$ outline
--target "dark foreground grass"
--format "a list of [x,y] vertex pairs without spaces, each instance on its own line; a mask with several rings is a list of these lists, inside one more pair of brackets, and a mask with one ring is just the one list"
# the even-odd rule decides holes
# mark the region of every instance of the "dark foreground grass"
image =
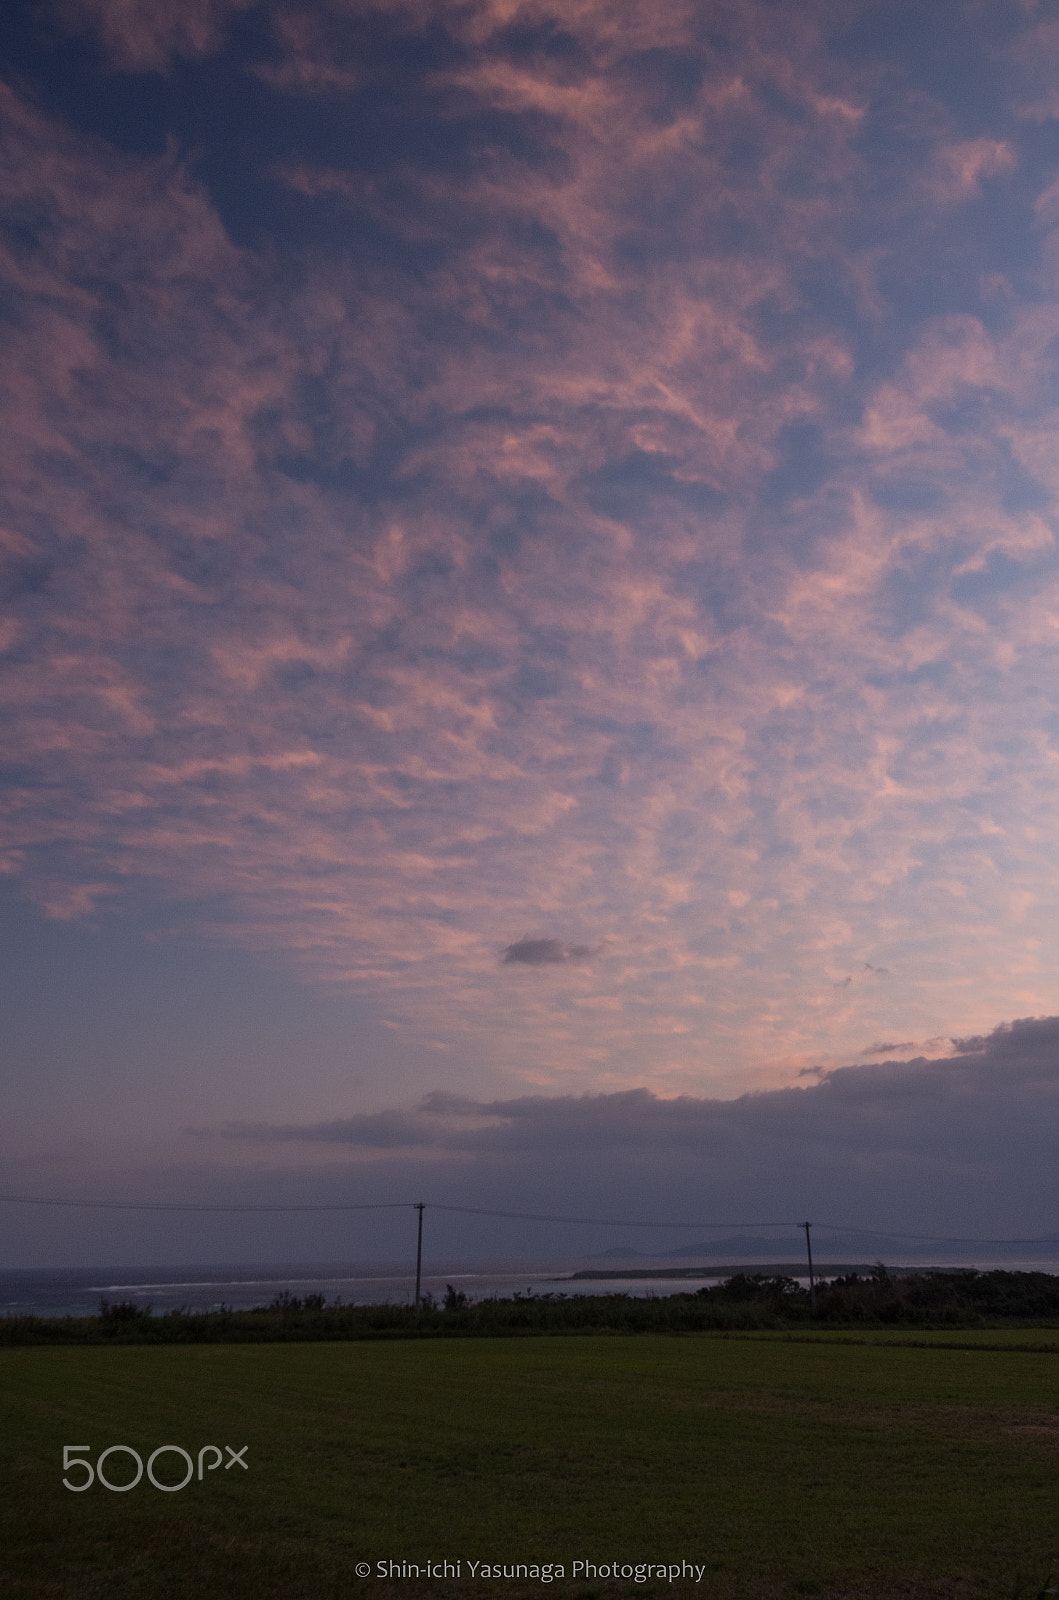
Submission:
[[[0,1591],[4,1596],[123,1600],[306,1600],[505,1596],[699,1595],[717,1600],[819,1596],[834,1600],[1005,1600],[1038,1594],[1059,1547],[1059,1353],[875,1343],[870,1333],[856,1344],[812,1339],[630,1336],[295,1344],[22,1348],[0,1352],[3,1403]],[[178,1494],[164,1494],[143,1483],[127,1493],[62,1488],[62,1445],[89,1445],[91,1458],[112,1443],[132,1444],[145,1458],[158,1444],[247,1446],[248,1470],[219,1468]],[[572,1575],[574,1562],[691,1563],[703,1569],[701,1582],[620,1581]],[[564,1579],[470,1577],[468,1563],[562,1563]],[[461,1562],[459,1578],[378,1577],[378,1562]],[[128,1468],[115,1456],[109,1470],[122,1482]]]

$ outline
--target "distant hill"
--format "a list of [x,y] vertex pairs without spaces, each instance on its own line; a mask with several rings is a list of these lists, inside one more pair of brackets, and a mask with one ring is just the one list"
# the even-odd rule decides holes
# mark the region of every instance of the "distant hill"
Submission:
[[681,1246],[664,1252],[666,1258],[685,1258],[731,1260],[759,1257],[770,1259],[804,1251],[805,1245],[804,1232],[796,1233],[792,1230],[790,1234],[768,1237],[734,1234]]

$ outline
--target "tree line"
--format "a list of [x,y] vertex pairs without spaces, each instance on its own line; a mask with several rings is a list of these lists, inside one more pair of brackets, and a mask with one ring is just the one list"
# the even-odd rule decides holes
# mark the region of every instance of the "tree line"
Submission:
[[1059,1276],[1038,1272],[1012,1271],[936,1270],[895,1273],[880,1263],[868,1274],[851,1273],[817,1285],[813,1294],[795,1278],[741,1272],[714,1286],[662,1295],[523,1293],[474,1301],[450,1285],[441,1301],[425,1295],[418,1306],[326,1301],[323,1295],[279,1295],[268,1304],[250,1309],[176,1310],[158,1315],[134,1302],[102,1302],[94,1316],[41,1317],[28,1315],[0,1317],[0,1345],[116,1343],[190,1343],[445,1337],[608,1332],[705,1332],[829,1328],[912,1327],[952,1329],[1012,1325],[1059,1325]]

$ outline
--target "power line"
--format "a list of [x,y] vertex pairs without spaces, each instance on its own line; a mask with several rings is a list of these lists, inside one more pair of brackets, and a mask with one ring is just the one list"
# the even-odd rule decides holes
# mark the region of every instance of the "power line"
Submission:
[[566,1217],[519,1213],[430,1202],[344,1203],[270,1205],[248,1204],[86,1200],[0,1195],[0,1202],[84,1209],[129,1209],[159,1211],[235,1213],[315,1212],[419,1208],[504,1219],[593,1226],[633,1227],[657,1229],[723,1229],[741,1227],[775,1227],[798,1226],[787,1222],[661,1222],[637,1220]]
[[72,1200],[52,1198],[0,1195],[0,1202],[84,1209],[123,1209],[188,1212],[273,1213],[401,1209],[407,1209],[416,1203],[410,1202],[311,1204],[268,1205],[250,1204],[218,1204],[91,1200]]
[[801,1225],[784,1220],[780,1222],[659,1222],[638,1220],[551,1216],[508,1212],[431,1203],[430,1209],[442,1211],[507,1219],[578,1225],[628,1227],[659,1229],[722,1229],[746,1227],[796,1227]]
[[1055,1245],[1059,1240],[1054,1236],[1040,1236],[1033,1238],[988,1238],[961,1236],[940,1236],[912,1233],[872,1230],[850,1224],[836,1225],[817,1222],[812,1226],[830,1231],[856,1233],[867,1237],[953,1244],[1002,1245]]
[[[243,1214],[310,1213],[417,1209],[421,1208],[457,1214],[565,1225],[638,1228],[657,1230],[681,1229],[722,1230],[742,1228],[804,1228],[804,1223],[785,1219],[780,1221],[698,1221],[664,1222],[631,1219],[572,1217],[468,1207],[444,1203],[403,1201],[366,1203],[339,1202],[327,1203],[251,1204],[66,1199],[53,1197],[0,1195],[0,1203],[9,1203],[81,1209],[102,1209]],[[966,1236],[945,1236],[867,1229],[855,1224],[828,1224],[817,1222],[811,1226],[828,1231],[852,1233],[874,1238],[971,1245],[1011,1245],[1056,1244],[1055,1238],[990,1238]]]

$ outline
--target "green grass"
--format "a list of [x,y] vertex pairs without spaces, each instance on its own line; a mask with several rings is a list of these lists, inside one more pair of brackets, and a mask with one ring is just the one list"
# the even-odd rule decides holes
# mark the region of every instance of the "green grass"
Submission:
[[791,1330],[740,1330],[734,1335],[741,1339],[832,1344],[846,1344],[916,1348],[993,1350],[1032,1353],[1059,1353],[1059,1327],[1027,1323],[1022,1325],[961,1328],[803,1328]]
[[[3,1474],[0,1592],[7,1596],[156,1600],[368,1597],[666,1594],[732,1600],[817,1596],[835,1600],[1004,1600],[1037,1594],[1059,1548],[1059,1354],[1015,1349],[1027,1332],[973,1334],[896,1334],[721,1337],[611,1336],[297,1344],[24,1348],[0,1352]],[[62,1445],[129,1443],[146,1455],[164,1443],[248,1445],[249,1472],[220,1469],[176,1495],[141,1485],[127,1494],[62,1488]],[[706,1569],[701,1584],[468,1579],[467,1559],[497,1562],[639,1562],[692,1562]],[[382,1580],[373,1574],[379,1559],[422,1561],[462,1559],[460,1580]],[[358,1560],[373,1564],[370,1579],[355,1577]]]

